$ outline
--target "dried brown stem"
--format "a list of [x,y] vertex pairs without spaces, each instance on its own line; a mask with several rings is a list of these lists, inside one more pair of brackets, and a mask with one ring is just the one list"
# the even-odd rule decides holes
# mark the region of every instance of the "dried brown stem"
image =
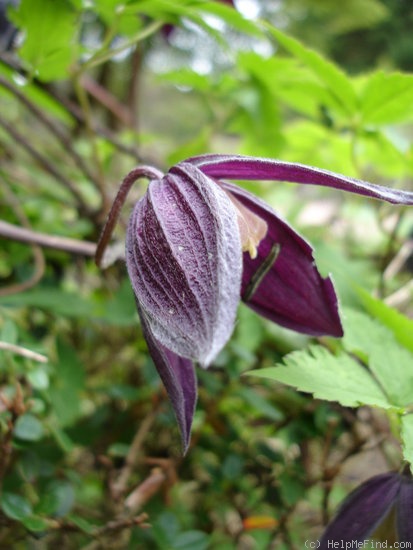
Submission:
[[18,87],[13,85],[10,81],[0,75],[0,85],[10,91],[13,95],[17,97],[20,102],[28,108],[49,131],[56,137],[63,147],[66,152],[70,155],[75,162],[76,166],[81,169],[87,178],[96,184],[96,178],[83,159],[76,151],[73,147],[71,139],[62,128],[51,119],[28,98]]
[[0,341],[0,350],[7,351],[38,362],[44,363],[48,363],[48,358],[41,354],[33,351],[24,347],[16,345],[6,342]]
[[66,188],[67,188],[76,201],[79,210],[86,214],[91,214],[90,210],[85,203],[83,198],[73,183],[51,163],[49,161],[46,156],[45,156],[34,148],[29,142],[21,133],[17,131],[15,127],[2,117],[0,115],[0,126],[28,153],[52,176]]
[[127,455],[126,458],[125,463],[118,477],[111,487],[111,491],[114,498],[117,499],[125,493],[130,477],[133,472],[142,444],[156,417],[158,409],[156,408],[147,415],[140,425],[134,437]]
[[[33,244],[31,246],[33,252],[34,262],[34,271],[30,278],[20,283],[12,284],[4,288],[0,289],[0,297],[24,291],[36,285],[42,279],[45,269],[45,261],[43,252],[40,246]],[[5,184],[4,191],[8,202],[14,211],[21,224],[27,229],[30,229],[30,224],[17,198],[9,187]]]
[[84,241],[63,237],[48,234],[35,231],[17,226],[4,221],[0,219],[0,236],[13,240],[21,242],[37,244],[42,247],[60,250],[71,253],[90,257],[94,256],[96,249],[95,243],[88,241]]
[[129,127],[132,125],[132,121],[131,114],[128,108],[126,107],[114,96],[105,88],[89,76],[83,75],[81,79],[81,84],[90,95],[100,103],[118,119],[125,125]]

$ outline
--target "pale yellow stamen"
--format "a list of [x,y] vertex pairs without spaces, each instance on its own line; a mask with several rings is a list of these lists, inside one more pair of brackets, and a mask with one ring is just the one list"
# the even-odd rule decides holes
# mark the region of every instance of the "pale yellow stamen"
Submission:
[[266,222],[246,207],[236,198],[231,193],[227,193],[230,199],[236,208],[238,225],[240,233],[242,249],[243,252],[247,251],[250,255],[251,259],[257,258],[257,249],[260,243],[267,233],[268,227]]

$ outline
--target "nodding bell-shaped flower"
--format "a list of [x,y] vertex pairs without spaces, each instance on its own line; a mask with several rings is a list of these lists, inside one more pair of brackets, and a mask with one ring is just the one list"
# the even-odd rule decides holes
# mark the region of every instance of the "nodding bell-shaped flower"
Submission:
[[311,245],[298,234],[269,206],[247,191],[224,180],[278,180],[326,186],[399,204],[413,204],[413,193],[382,187],[327,171],[294,163],[243,156],[207,155],[189,159],[174,166],[165,175],[150,167],[136,167],[124,179],[99,242],[96,257],[98,265],[128,191],[137,178],[147,177],[150,181],[146,194],[136,203],[128,225],[126,244],[126,262],[148,348],[172,403],[182,435],[184,451],[188,446],[197,393],[194,363],[207,367],[225,345],[233,332],[238,304],[242,300],[260,315],[284,327],[314,336],[327,335],[338,337],[342,335],[337,299],[331,279],[321,277],[315,265]]
[[[413,543],[413,481],[408,468],[401,474],[394,472],[387,473],[375,476],[369,479],[353,491],[344,501],[333,520],[328,526],[321,539],[319,549],[326,550],[331,547],[333,542],[350,543],[363,542],[372,536],[379,537],[383,532],[384,538],[383,543]],[[400,546],[406,548],[409,546]]]

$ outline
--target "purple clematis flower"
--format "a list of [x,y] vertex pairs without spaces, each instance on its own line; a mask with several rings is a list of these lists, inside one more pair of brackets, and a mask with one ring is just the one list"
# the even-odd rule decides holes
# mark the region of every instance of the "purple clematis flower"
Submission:
[[[413,542],[413,482],[410,472],[406,469],[405,473],[401,474],[392,472],[374,476],[355,489],[344,501],[333,520],[329,525],[323,535],[320,542],[319,550],[326,550],[331,547],[332,542],[363,542],[375,533],[386,520],[390,518],[390,524],[386,526],[386,542],[391,536],[398,542]],[[393,510],[395,514],[391,517]]]
[[98,264],[128,190],[139,177],[147,177],[150,181],[147,193],[136,204],[129,222],[126,244],[126,261],[144,334],[152,357],[170,398],[181,430],[184,451],[188,446],[197,393],[194,363],[207,367],[225,345],[233,332],[238,304],[242,300],[260,315],[290,329],[315,336],[328,335],[339,337],[343,334],[338,309],[338,302],[331,279],[321,277],[315,265],[311,246],[271,208],[257,197],[224,179],[265,180],[280,180],[331,187],[399,204],[413,204],[413,193],[382,187],[320,169],[276,160],[240,156],[206,155],[189,159],[174,166],[164,175],[154,168],[138,167],[125,177],[101,237],[96,256]]

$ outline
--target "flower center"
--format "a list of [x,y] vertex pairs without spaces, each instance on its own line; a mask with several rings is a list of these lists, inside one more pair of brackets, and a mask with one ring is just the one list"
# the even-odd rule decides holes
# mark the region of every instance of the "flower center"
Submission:
[[240,234],[242,249],[243,252],[249,252],[251,259],[257,258],[257,249],[260,243],[267,233],[268,227],[266,222],[246,207],[230,193],[226,192],[235,207],[237,215],[237,220]]

